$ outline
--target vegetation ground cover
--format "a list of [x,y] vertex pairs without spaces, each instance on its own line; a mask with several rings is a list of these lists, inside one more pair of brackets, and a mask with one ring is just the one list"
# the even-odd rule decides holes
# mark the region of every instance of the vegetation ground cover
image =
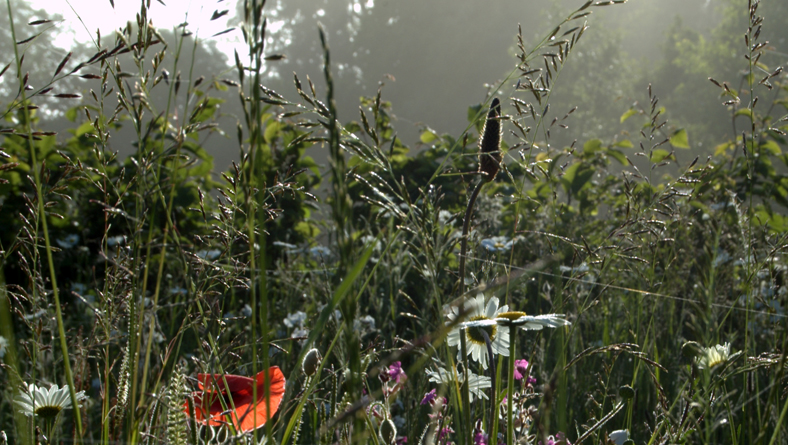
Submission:
[[[564,70],[593,31],[587,27],[593,12],[624,1],[588,1],[545,30],[541,41],[528,43],[519,29],[516,68],[491,88],[486,102],[469,107],[467,129],[460,135],[438,134],[425,125],[417,152],[398,137],[383,84],[374,96],[361,99],[357,121],[340,122],[327,31],[319,27],[325,89],[294,72],[292,100],[261,82],[262,67],[284,56],[267,52],[265,1],[244,1],[242,30],[249,53],[234,54],[235,70],[210,79],[192,76],[195,63],[180,65],[181,56],[197,49],[186,24],[169,40],[152,25],[143,1],[137,20],[113,36],[97,36],[95,52],[80,61],[66,55],[45,83],[33,86],[23,58],[50,21],[16,22],[10,0],[6,4],[15,57],[2,70],[3,81],[14,85],[15,97],[4,105],[0,174],[0,252],[1,440],[10,443],[80,442],[173,443],[442,443],[787,443],[786,430],[786,217],[786,78],[781,67],[766,65],[764,54],[776,50],[760,37],[765,21],[758,2],[730,2],[732,17],[744,20],[737,48],[738,72],[708,75],[722,111],[730,113],[733,135],[710,156],[683,162],[677,151],[689,148],[690,130],[669,123],[657,92],[649,84],[636,104],[623,110],[618,124],[637,126],[628,139],[587,138],[558,148],[550,134],[572,126],[576,109],[551,107]],[[69,113],[75,126],[65,140],[40,126],[38,103],[81,99]],[[236,143],[240,160],[217,181],[203,143],[205,133],[219,134]],[[218,126],[219,91],[236,91],[243,111],[235,129]],[[120,159],[109,140],[122,127],[134,129],[135,154]],[[329,150],[329,169],[323,170],[309,155],[317,146]],[[87,93],[60,89],[76,76],[88,82]],[[320,183],[328,184],[327,197],[315,193]]]

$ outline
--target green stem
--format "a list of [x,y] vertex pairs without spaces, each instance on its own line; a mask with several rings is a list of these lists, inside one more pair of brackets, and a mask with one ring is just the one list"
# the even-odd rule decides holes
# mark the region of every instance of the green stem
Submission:
[[461,249],[459,261],[459,294],[463,296],[465,287],[465,267],[467,247],[467,240],[473,208],[481,189],[486,182],[482,179],[474,189],[469,199],[464,218],[463,225],[463,230],[461,240]]
[[490,363],[491,377],[491,389],[492,387],[490,414],[490,426],[487,430],[491,432],[491,441],[497,434],[497,403],[498,405],[497,397],[496,382],[497,380],[496,367],[491,341],[488,334],[484,329],[480,329],[480,333],[484,338],[488,354],[488,358]]
[[[76,442],[80,442],[83,434],[82,429],[81,414],[78,402],[69,358],[61,307],[48,229],[48,225],[44,205],[40,173],[32,133],[30,117],[30,111],[27,106],[23,106],[24,123],[27,134],[28,145],[30,153],[31,169],[34,175],[35,188],[38,205],[39,218],[42,224],[42,229],[44,237],[46,254],[55,304],[57,325],[66,378],[73,408],[77,435]],[[13,45],[21,94],[21,103],[23,104],[27,101],[22,78],[21,61],[19,56],[18,45]],[[13,41],[17,41],[12,13],[11,1],[7,0],[8,17]]]
[[509,329],[510,341],[509,350],[508,369],[507,392],[507,428],[506,445],[514,445],[513,403],[514,372],[516,344],[516,326],[510,324]]
[[470,393],[469,382],[469,363],[467,351],[466,328],[461,328],[460,337],[461,351],[463,363],[463,372],[464,380],[462,388],[462,398],[464,422],[463,428],[464,444],[470,445],[471,433]]

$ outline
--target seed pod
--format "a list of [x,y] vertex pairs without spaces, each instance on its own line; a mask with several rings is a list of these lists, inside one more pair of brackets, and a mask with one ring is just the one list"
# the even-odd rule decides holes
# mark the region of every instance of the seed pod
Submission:
[[494,98],[491,104],[483,130],[479,145],[480,147],[479,172],[485,174],[484,181],[489,182],[495,179],[500,167],[501,158],[500,146],[502,126],[499,119],[501,115],[501,110],[499,98]]
[[322,359],[320,352],[316,349],[313,348],[306,354],[302,363],[302,372],[306,375],[310,377],[314,375],[317,371]]
[[380,425],[379,430],[379,435],[385,445],[391,445],[395,443],[397,434],[397,429],[393,421],[389,419],[385,419]]
[[631,386],[625,385],[619,388],[619,395],[623,398],[627,400],[629,400],[633,399],[635,395],[635,391]]

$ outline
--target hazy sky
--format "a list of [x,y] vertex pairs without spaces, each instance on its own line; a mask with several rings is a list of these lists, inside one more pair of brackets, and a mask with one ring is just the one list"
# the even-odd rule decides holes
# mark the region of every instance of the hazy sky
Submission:
[[[44,10],[51,14],[60,14],[66,21],[59,26],[60,33],[56,43],[66,50],[73,46],[73,41],[87,42],[94,38],[97,29],[101,31],[102,36],[112,36],[115,30],[126,25],[129,20],[133,21],[140,10],[140,2],[136,0],[115,0],[114,9],[108,0],[29,0],[29,4],[34,8]],[[157,28],[171,29],[187,20],[190,30],[205,38],[227,29],[227,20],[235,14],[235,1],[199,0],[164,0],[165,5],[155,0],[151,0],[151,5],[148,13]],[[220,49],[232,53],[233,44],[239,41],[239,30],[215,38]],[[228,14],[214,21],[209,20],[216,10],[229,10]]]

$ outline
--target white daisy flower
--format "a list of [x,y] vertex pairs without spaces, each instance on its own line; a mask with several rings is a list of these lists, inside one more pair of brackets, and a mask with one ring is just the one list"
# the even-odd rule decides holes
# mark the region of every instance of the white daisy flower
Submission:
[[[485,393],[485,389],[491,388],[491,380],[489,377],[477,375],[470,371],[468,375],[469,389],[469,401],[473,402],[474,396],[487,400],[488,396]],[[454,372],[450,372],[443,368],[437,366],[437,371],[426,370],[430,382],[441,384],[448,384],[454,382],[455,378],[460,385],[464,383],[465,379],[464,374],[453,369]]]
[[[447,339],[449,346],[460,346],[460,336],[464,330],[466,336],[467,352],[475,361],[479,362],[483,369],[488,369],[488,355],[484,338],[480,331],[485,330],[489,337],[494,354],[509,355],[509,335],[508,330],[500,329],[494,321],[499,315],[508,311],[508,306],[504,305],[498,308],[499,301],[497,297],[491,297],[485,305],[485,299],[483,294],[479,294],[475,297],[464,301],[462,310],[459,306],[451,306],[447,314],[449,320],[446,324],[452,324],[462,315],[465,322],[457,324],[449,333]],[[462,360],[461,349],[458,353],[458,360]]]
[[554,328],[572,324],[564,318],[564,314],[548,314],[533,316],[529,316],[524,312],[512,311],[499,313],[495,320],[499,325],[508,326],[513,325],[525,330],[540,330],[546,327]]
[[730,343],[726,343],[722,345],[716,345],[712,347],[702,349],[699,356],[694,359],[699,369],[711,369],[718,365],[727,362],[731,355],[730,352]]
[[[28,384],[25,392],[20,393],[19,397],[15,402],[21,413],[29,417],[38,416],[47,419],[54,419],[62,410],[72,408],[68,384],[61,388],[55,384],[47,389],[38,386],[34,384]],[[78,401],[86,399],[86,397],[83,390],[76,394]]]

